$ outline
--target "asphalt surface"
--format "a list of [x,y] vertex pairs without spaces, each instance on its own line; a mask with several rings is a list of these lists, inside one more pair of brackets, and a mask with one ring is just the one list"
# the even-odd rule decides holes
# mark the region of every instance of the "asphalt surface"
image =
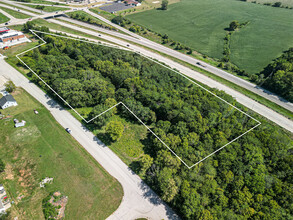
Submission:
[[108,219],[118,220],[125,219],[125,220],[141,218],[145,218],[157,220],[158,219],[179,219],[177,215],[165,204],[162,201],[138,176],[129,169],[127,165],[122,162],[119,157],[99,140],[86,128],[67,111],[58,105],[54,100],[49,97],[33,83],[31,82],[2,59],[0,59],[0,75],[3,75],[7,78],[11,79],[16,85],[24,89],[48,109],[57,121],[65,128],[70,128],[72,131],[72,135],[105,169],[108,173],[117,179],[121,184],[123,188],[124,194],[122,202],[119,207]]
[[[175,69],[178,70],[185,75],[194,79],[212,88],[216,88],[224,91],[228,94],[232,96],[241,104],[245,106],[270,120],[280,126],[293,133],[293,122],[289,119],[267,107],[257,102],[241,93],[210,78],[202,74],[180,64],[175,62],[170,59],[156,53],[143,48],[108,35],[97,32],[104,28],[95,27],[96,26],[80,22],[84,24],[84,27],[88,27],[90,25],[92,30],[87,29],[79,27],[73,24],[66,23],[59,20],[51,19],[50,22],[54,23],[89,34],[114,43],[121,46],[127,46],[134,51],[146,56],[162,62]],[[64,20],[69,21],[74,21],[78,26],[81,23],[72,19],[62,18]],[[105,30],[105,33],[112,32],[116,31]],[[116,34],[124,35],[120,33]]]

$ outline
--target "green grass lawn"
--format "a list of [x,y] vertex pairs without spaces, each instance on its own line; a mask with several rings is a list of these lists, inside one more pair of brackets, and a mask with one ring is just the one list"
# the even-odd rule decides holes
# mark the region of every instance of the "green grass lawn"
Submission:
[[39,5],[33,5],[25,4],[25,6],[26,6],[37,9],[47,12],[62,11],[69,10],[70,8],[59,7],[51,6],[44,6],[44,7],[43,9],[39,9],[38,6]]
[[[17,216],[22,219],[42,219],[43,217],[41,206],[42,200],[52,191],[60,191],[69,198],[65,213],[67,219],[105,219],[118,208],[122,198],[123,192],[120,184],[103,169],[61,126],[57,123],[48,110],[20,88],[13,95],[18,103],[18,107],[11,107],[0,111],[6,116],[10,115],[10,118],[0,120],[0,156],[6,165],[6,171],[0,174],[0,182],[4,185],[9,196],[15,203],[10,210],[10,220]],[[39,181],[45,177],[53,177],[54,181],[44,189],[39,188]],[[26,127],[14,128],[13,118],[27,121]],[[37,109],[40,113],[36,116],[32,109]]]
[[0,14],[0,24],[3,23],[4,23],[10,20],[10,19],[1,13]]
[[167,33],[170,38],[191,47],[201,53],[218,59],[222,58],[223,47],[225,31],[231,21],[236,20],[243,22],[249,21],[250,23],[232,36],[231,41],[231,61],[235,64],[244,69],[250,73],[255,73],[260,71],[271,61],[275,58],[281,55],[282,52],[293,46],[293,11],[288,9],[270,7],[262,5],[254,4],[233,0],[184,0],[179,3],[176,3],[169,6],[167,11],[157,10],[151,10],[126,16],[129,19],[141,25],[163,34]]
[[12,16],[18,19],[23,19],[30,18],[31,16],[24,14],[20,12],[14,11],[14,10],[3,7],[0,7],[0,9],[1,9],[6,12],[10,14]]
[[143,126],[140,122],[136,123],[131,122],[127,121],[123,118],[116,115],[109,119],[108,123],[111,121],[121,121],[124,126],[124,131],[122,137],[118,141],[112,142],[107,135],[105,131],[105,126],[98,130],[94,131],[97,137],[101,140],[118,156],[129,166],[132,162],[136,160],[144,154],[142,141],[146,138],[148,132],[146,127]]

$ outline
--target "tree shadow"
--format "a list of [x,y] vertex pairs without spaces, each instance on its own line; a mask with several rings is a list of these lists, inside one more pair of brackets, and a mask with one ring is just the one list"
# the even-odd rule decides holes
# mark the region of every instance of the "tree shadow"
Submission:
[[129,167],[131,170],[132,171],[136,174],[138,175],[141,168],[140,165],[141,164],[137,161],[133,161],[129,166]]
[[164,205],[166,212],[167,217],[168,215],[168,219],[177,220],[181,219],[180,218],[163,200],[143,181],[142,180],[139,186],[142,189],[143,193],[143,197],[149,201],[151,203],[156,206],[160,205]]

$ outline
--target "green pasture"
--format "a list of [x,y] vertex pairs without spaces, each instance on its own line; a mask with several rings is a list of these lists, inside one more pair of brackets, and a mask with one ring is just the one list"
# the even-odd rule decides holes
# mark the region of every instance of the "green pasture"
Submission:
[[226,29],[229,25],[231,21],[236,20],[240,22],[250,22],[247,26],[238,31],[231,37],[231,61],[240,67],[250,73],[255,73],[260,71],[271,61],[281,55],[282,52],[293,46],[293,10],[283,8],[279,8],[233,0],[182,0],[184,1],[170,5],[167,11],[157,10],[156,9],[130,15],[125,17],[132,21],[162,34],[168,34],[171,39],[178,41],[188,46],[201,53],[217,59],[222,58],[223,46]]

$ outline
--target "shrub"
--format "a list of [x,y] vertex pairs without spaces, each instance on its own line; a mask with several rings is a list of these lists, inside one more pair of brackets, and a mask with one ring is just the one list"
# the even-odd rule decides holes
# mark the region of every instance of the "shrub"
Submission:
[[113,121],[109,122],[106,126],[106,130],[105,128],[107,134],[108,134],[113,141],[115,141],[119,139],[122,135],[124,130],[124,128],[123,124],[119,121]]
[[1,158],[0,160],[0,172],[3,172],[5,169],[5,165],[3,161],[2,160]]
[[275,2],[273,5],[273,7],[281,7],[282,5],[282,3],[280,2]]

